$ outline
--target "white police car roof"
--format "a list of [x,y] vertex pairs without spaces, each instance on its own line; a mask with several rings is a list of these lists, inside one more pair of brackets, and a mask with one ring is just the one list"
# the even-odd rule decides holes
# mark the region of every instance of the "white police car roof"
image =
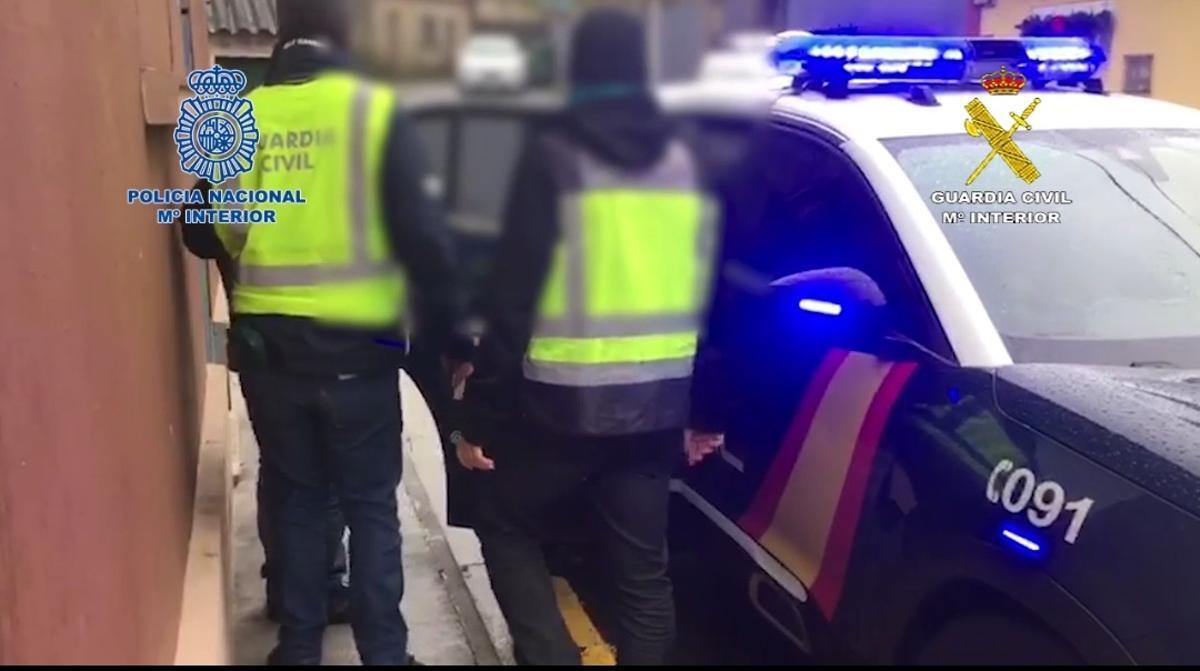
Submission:
[[1087,130],[1091,128],[1187,128],[1200,131],[1200,109],[1138,96],[1087,94],[1081,91],[1059,90],[1025,91],[1015,96],[988,96],[984,90],[956,89],[932,89],[938,106],[918,104],[895,92],[853,91],[847,98],[831,98],[812,90],[800,94],[764,89],[760,82],[743,85],[687,83],[664,86],[658,95],[667,108],[719,114],[766,114],[773,111],[776,115],[813,120],[856,139],[880,139],[960,134],[966,115],[966,104],[977,97],[987,105],[1002,125],[1009,119],[1008,112],[1020,113],[1036,96],[1043,99],[1029,122],[1035,131]]
[[665,109],[678,112],[705,113],[734,116],[767,115],[783,90],[766,85],[760,80],[747,82],[743,84],[697,80],[688,82],[662,85],[656,88],[656,96]]
[[[742,118],[762,118],[773,112],[777,116],[808,119],[858,141],[908,137],[964,134],[965,104],[979,96],[1003,125],[1009,120],[1008,112],[1020,112],[1037,96],[1043,100],[1029,121],[1034,130],[1103,129],[1200,129],[1200,110],[1143,97],[1056,90],[1028,91],[1016,96],[989,96],[981,89],[932,89],[939,105],[931,106],[914,103],[903,93],[853,92],[845,99],[832,99],[818,92],[791,93],[756,82],[737,84],[696,81],[659,86],[656,94],[668,111]],[[534,111],[551,111],[563,103],[560,94],[537,92],[506,99],[465,97],[454,91],[431,96],[410,97],[405,101],[414,108],[445,106]]]
[[1200,129],[1200,110],[1180,105],[1141,97],[1112,94],[1095,94],[1066,90],[1030,90],[1016,96],[989,96],[981,89],[931,89],[939,105],[931,106],[914,103],[903,93],[855,91],[843,99],[832,99],[819,92],[787,93],[763,87],[761,83],[738,85],[692,82],[661,87],[658,95],[668,109],[736,115],[765,114],[773,111],[777,116],[810,119],[855,139],[878,139],[961,134],[966,117],[965,106],[976,96],[986,103],[1002,125],[1009,120],[1008,111],[1019,113],[1036,97],[1042,100],[1030,122],[1034,130],[1105,129]]
[[1036,97],[1042,101],[1029,121],[1034,130],[1105,129],[1200,129],[1200,110],[1161,101],[1132,96],[1092,94],[1072,91],[1028,91],[1016,96],[988,96],[985,91],[956,90],[949,91],[933,89],[939,105],[933,106],[916,104],[900,94],[882,93],[852,93],[845,99],[830,99],[819,93],[808,92],[783,96],[774,106],[775,114],[812,119],[854,138],[891,138],[961,134],[966,116],[965,107],[973,98],[980,98],[1004,126],[1009,119],[1008,112],[1020,113]]

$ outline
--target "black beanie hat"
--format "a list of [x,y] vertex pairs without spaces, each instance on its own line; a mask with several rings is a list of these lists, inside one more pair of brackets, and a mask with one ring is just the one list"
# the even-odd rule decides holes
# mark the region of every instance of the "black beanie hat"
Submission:
[[574,32],[570,68],[570,81],[573,88],[611,85],[623,85],[644,88],[648,80],[646,57],[645,31],[640,19],[624,11],[615,9],[598,9],[590,12],[582,19]]
[[278,37],[281,44],[300,38],[324,38],[332,41],[335,46],[345,48],[349,41],[350,23],[347,7],[348,0],[276,0],[279,31]]

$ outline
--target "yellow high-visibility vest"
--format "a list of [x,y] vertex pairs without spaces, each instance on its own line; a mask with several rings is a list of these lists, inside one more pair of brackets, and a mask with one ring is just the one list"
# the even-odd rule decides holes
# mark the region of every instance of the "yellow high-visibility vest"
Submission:
[[307,83],[261,87],[247,96],[254,107],[260,138],[253,169],[222,188],[299,190],[306,203],[243,204],[236,207],[274,209],[277,223],[217,226],[218,234],[238,265],[238,282],[233,295],[233,312],[240,314],[301,316],[347,326],[388,327],[402,319],[405,284],[386,232],[381,193],[384,153],[396,103],[394,92],[344,73],[324,74]]
[[527,413],[559,430],[588,435],[624,435],[683,427],[686,422],[690,380],[713,262],[716,210],[704,195],[691,152],[679,141],[671,145],[662,160],[649,170],[631,173],[607,165],[578,148],[562,148],[575,169],[558,171],[564,192],[560,206],[561,235],[541,299],[537,323],[524,362],[524,376],[530,383],[523,395]]

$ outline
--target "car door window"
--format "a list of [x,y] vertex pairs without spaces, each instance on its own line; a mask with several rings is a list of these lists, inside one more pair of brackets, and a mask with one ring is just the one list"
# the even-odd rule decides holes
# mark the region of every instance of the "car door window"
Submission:
[[692,148],[710,181],[717,183],[725,183],[742,168],[756,126],[755,121],[744,117],[696,114],[684,114],[676,118],[680,136]]
[[772,127],[760,138],[752,163],[758,174],[751,182],[765,185],[750,208],[758,211],[743,211],[742,216],[758,219],[749,224],[755,238],[748,241],[750,261],[773,278],[821,268],[849,267],[863,272],[876,281],[887,300],[894,329],[940,354],[949,356],[949,347],[931,305],[890,222],[865,177],[833,141],[813,132],[806,132],[780,125]]
[[[815,134],[775,125],[756,139],[744,174],[731,201],[726,246],[726,274],[730,267],[745,268],[766,282],[798,273],[828,268],[854,268],[873,278],[887,300],[892,328],[937,353],[949,349],[940,327],[890,223],[865,179],[837,145]],[[795,415],[797,405],[830,353],[831,344],[819,334],[799,330],[799,306],[770,296],[723,290],[723,310],[728,311],[726,348],[733,358],[738,390],[734,403],[748,450],[759,453],[758,463],[764,469]]]
[[[862,499],[870,469],[852,468],[852,463],[868,463],[876,445],[863,440],[865,426],[889,414],[897,396],[881,390],[902,388],[917,367],[911,362],[885,360],[814,332],[820,322],[802,319],[797,302],[775,290],[762,291],[762,282],[817,269],[844,267],[856,269],[874,278],[896,314],[894,328],[932,349],[939,346],[940,329],[890,223],[863,176],[836,143],[816,133],[781,125],[770,127],[756,137],[732,197],[726,227],[723,280],[712,322],[723,331],[715,336],[725,361],[729,399],[728,451],[737,473],[721,463],[690,479],[705,498],[718,507],[828,605],[828,581],[845,563],[843,529],[834,523],[843,500]],[[742,285],[728,278],[747,274],[760,280]]]
[[454,167],[456,175],[451,222],[456,231],[472,235],[495,237],[499,235],[512,178],[527,131],[528,120],[517,116],[484,114],[464,114],[460,123],[458,143],[459,153]]
[[460,271],[473,296],[477,296],[487,275],[503,223],[503,217],[519,155],[526,138],[545,117],[539,110],[492,108],[455,104],[450,106],[419,109],[414,112],[418,132],[426,148],[433,168],[441,178],[445,188],[444,211],[457,248]]
[[416,132],[422,143],[429,159],[431,167],[444,185],[448,184],[450,176],[449,169],[451,161],[453,121],[449,113],[425,113],[416,119]]

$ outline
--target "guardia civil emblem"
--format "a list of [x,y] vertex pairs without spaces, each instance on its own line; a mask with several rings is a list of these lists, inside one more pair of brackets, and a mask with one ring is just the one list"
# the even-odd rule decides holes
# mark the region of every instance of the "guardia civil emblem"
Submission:
[[180,157],[180,166],[184,172],[206,180],[216,185],[252,169],[259,138],[251,102],[237,95],[246,87],[247,77],[240,71],[215,66],[211,69],[193,71],[188,79],[189,86],[197,95],[182,101],[175,137]]
[[[1033,130],[1028,120],[1040,103],[1041,98],[1035,98],[1020,115],[1014,112],[1008,113],[1015,123],[1008,130],[1004,129],[981,101],[976,97],[965,107],[971,118],[965,121],[965,128],[971,136],[984,138],[992,149],[967,179],[966,185],[972,185],[987,166],[999,155],[1014,174],[1028,184],[1035,182],[1040,176],[1040,172],[1017,144],[1014,137],[1020,129]],[[999,71],[986,74],[981,79],[982,86],[991,96],[1016,96],[1024,87],[1028,80],[1019,72],[1012,72],[1002,66]]]

